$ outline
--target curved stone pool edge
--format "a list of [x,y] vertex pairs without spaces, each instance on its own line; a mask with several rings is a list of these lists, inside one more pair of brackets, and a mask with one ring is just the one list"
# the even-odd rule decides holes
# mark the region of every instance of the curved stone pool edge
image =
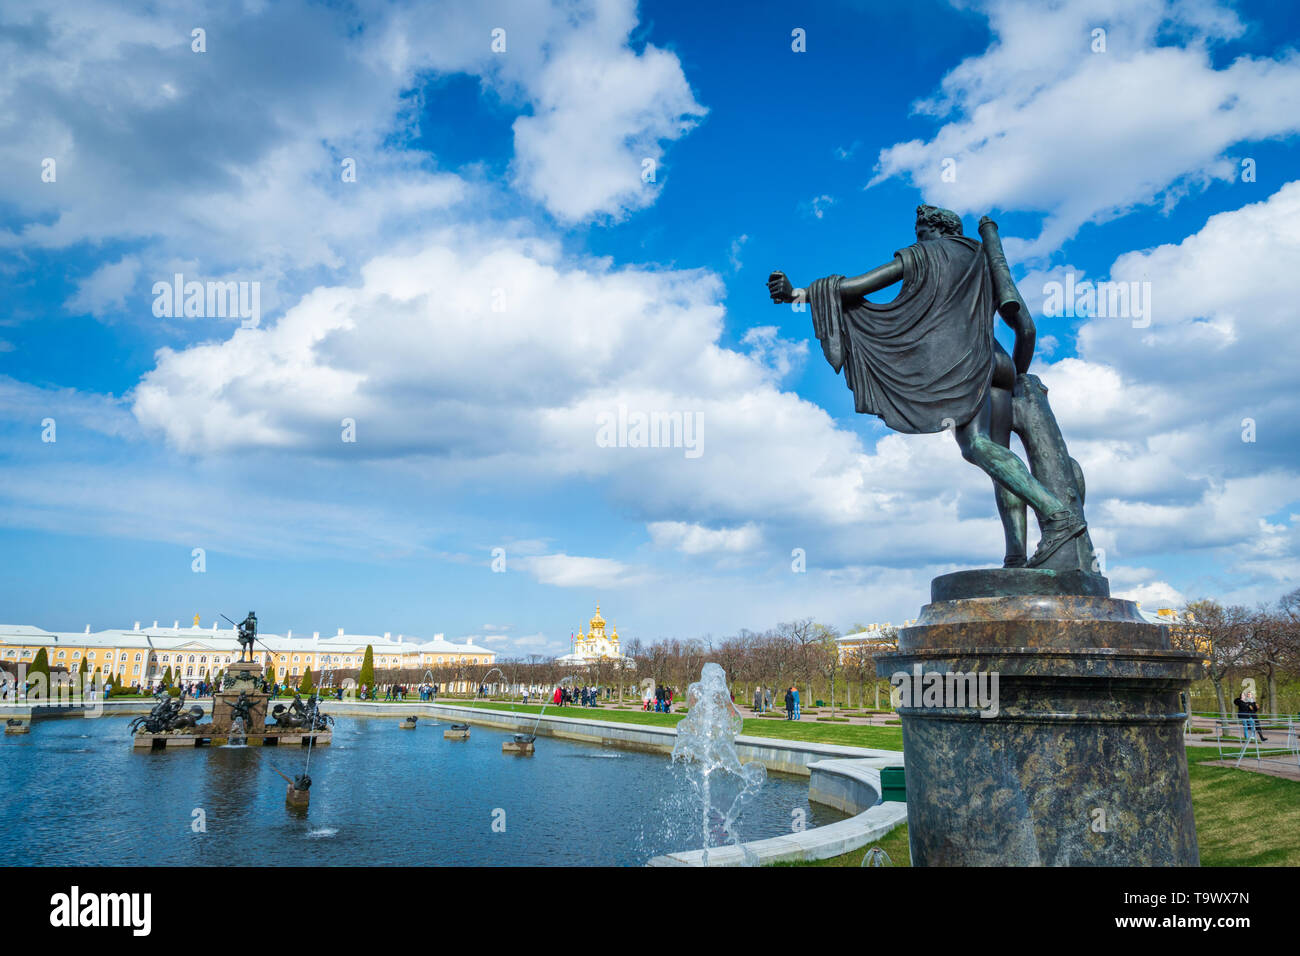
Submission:
[[[743,761],[758,760],[769,770],[809,776],[809,800],[852,814],[851,818],[829,825],[745,844],[761,864],[825,859],[855,850],[881,837],[906,821],[906,804],[898,802],[879,803],[881,768],[904,764],[901,752],[741,735],[736,738],[737,751]],[[445,718],[511,732],[533,732],[537,734],[638,751],[671,754],[676,735],[676,729],[564,716],[541,716],[501,710],[428,702],[328,702],[328,713],[343,716],[390,716],[396,720],[412,714]],[[651,859],[647,866],[702,866],[702,850],[671,853]],[[745,852],[739,847],[720,847],[709,850],[709,866],[731,866],[745,863]],[[103,702],[104,713],[148,712],[149,701]],[[68,714],[70,710],[37,708],[52,716]]]

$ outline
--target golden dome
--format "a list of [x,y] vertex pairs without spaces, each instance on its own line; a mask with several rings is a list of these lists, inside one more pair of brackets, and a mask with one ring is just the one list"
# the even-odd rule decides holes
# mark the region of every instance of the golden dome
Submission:
[[589,627],[592,631],[598,628],[603,628],[606,622],[600,614],[599,604],[597,602],[595,615],[590,619]]

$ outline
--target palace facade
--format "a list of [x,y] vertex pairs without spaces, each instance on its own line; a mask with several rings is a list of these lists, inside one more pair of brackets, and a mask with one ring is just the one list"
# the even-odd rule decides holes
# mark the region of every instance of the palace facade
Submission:
[[[138,621],[133,628],[77,632],[52,632],[28,625],[0,625],[0,660],[10,666],[33,663],[39,649],[45,648],[51,669],[77,671],[85,660],[88,671],[146,687],[158,684],[169,667],[177,681],[210,679],[240,656],[236,628],[188,626],[142,627]],[[436,668],[461,664],[489,665],[495,662],[496,652],[476,645],[446,641],[441,633],[424,642],[405,636],[347,634],[341,627],[334,636],[294,637],[292,629],[284,635],[258,633],[253,658],[267,668],[274,667],[277,678],[296,682],[309,667],[317,680],[329,670],[360,668],[367,646],[372,647],[375,670]]]

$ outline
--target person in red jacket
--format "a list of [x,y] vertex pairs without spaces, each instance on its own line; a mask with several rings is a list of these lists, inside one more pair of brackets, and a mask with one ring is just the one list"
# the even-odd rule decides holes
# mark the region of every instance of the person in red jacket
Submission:
[[553,697],[553,703],[557,705],[561,704],[562,698],[562,692],[561,687],[557,686],[554,692]]

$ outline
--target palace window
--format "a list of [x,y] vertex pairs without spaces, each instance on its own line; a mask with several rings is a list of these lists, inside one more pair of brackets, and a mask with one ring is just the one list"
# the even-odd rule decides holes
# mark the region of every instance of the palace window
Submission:
[[127,661],[128,657],[127,653],[126,652],[122,652],[120,658],[121,661],[123,662]]
[[142,660],[142,654],[140,653],[136,653],[135,657],[135,661],[137,661],[137,662]]
[[66,654],[66,652],[62,650],[61,649],[58,653],[57,658],[61,659],[65,658]]

